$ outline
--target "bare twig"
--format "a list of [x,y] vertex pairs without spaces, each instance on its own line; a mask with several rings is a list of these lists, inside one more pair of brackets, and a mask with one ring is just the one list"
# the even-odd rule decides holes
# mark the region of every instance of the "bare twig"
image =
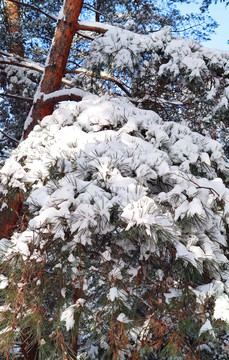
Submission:
[[131,97],[131,94],[123,83],[117,78],[111,75],[105,74],[100,73],[99,75],[95,74],[92,72],[85,69],[77,69],[75,70],[70,70],[65,72],[67,73],[84,74],[84,75],[97,78],[97,79],[101,79],[112,82],[118,86],[127,96]]
[[10,140],[15,142],[17,143],[21,142],[20,141],[10,136],[1,130],[0,129],[0,133]]
[[83,4],[83,8],[84,6],[85,8],[94,12],[100,15],[104,16],[102,13],[90,5],[88,4]]
[[204,189],[208,190],[213,194],[218,195],[216,196],[220,197],[220,194],[214,189],[210,187],[204,186],[202,186],[197,183],[192,179],[189,179],[189,181],[193,183],[195,186],[196,184],[196,188],[199,189]]
[[24,101],[26,102],[33,103],[33,98],[27,98],[12,94],[4,93],[0,93],[0,97],[7,97],[12,98],[18,100]]

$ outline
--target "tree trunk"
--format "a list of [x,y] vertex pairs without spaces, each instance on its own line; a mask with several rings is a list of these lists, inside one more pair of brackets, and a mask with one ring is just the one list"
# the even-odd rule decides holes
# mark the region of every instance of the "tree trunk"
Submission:
[[100,21],[100,14],[99,13],[101,5],[101,0],[97,0],[95,4],[95,7],[97,11],[95,15],[95,21],[98,22]]
[[[19,193],[15,194],[11,197],[3,200],[8,205],[1,211],[0,218],[0,239],[5,238],[9,238],[12,234],[15,229],[16,226],[21,214],[22,210],[23,198],[23,194],[19,192]],[[3,204],[3,202],[0,206],[0,208]]]
[[10,41],[10,45],[9,52],[13,53],[22,57],[24,56],[24,48],[22,40],[22,34],[20,21],[19,10],[19,5],[16,0],[15,2],[11,2],[10,0],[6,0],[5,3],[5,7],[6,19],[9,31]]
[[21,348],[22,354],[24,359],[29,360],[38,360],[39,356],[38,347],[38,343],[35,341],[34,343],[31,333],[31,329],[25,329],[21,336],[22,345],[21,343]]
[[43,100],[44,94],[48,94],[60,89],[62,77],[63,78],[70,50],[73,37],[75,35],[77,28],[77,22],[82,8],[83,0],[65,0],[62,10],[59,16],[56,30],[46,64],[44,73],[42,79],[35,96],[35,100],[25,124],[24,138],[26,138],[35,125],[46,116],[52,114],[54,107],[53,103],[46,104]]
[[[59,15],[56,31],[54,37],[46,63],[44,72],[35,97],[34,103],[27,118],[24,136],[25,139],[38,121],[43,119],[45,115],[50,115],[53,111],[55,103],[51,101],[45,103],[44,95],[52,93],[60,89],[70,50],[73,37],[77,29],[77,22],[82,8],[83,0],[65,0]],[[1,213],[0,238],[11,236],[19,219],[19,213],[22,207],[23,201],[22,195],[16,194],[8,203],[8,207],[12,212]],[[37,341],[31,341],[33,338],[30,327],[21,333],[21,351],[25,360],[37,360],[39,357],[39,347]],[[12,3],[7,0],[9,24],[9,28],[13,35],[19,33],[20,27],[18,8],[18,4]],[[12,41],[11,51],[21,56],[24,54],[24,50],[20,43],[16,46]],[[71,341],[70,348],[71,346],[73,351],[77,352],[78,340],[77,334]]]

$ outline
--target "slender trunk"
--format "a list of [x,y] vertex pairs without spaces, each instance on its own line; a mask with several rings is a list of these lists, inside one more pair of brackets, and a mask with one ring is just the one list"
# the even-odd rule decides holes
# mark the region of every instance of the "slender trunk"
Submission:
[[54,107],[53,103],[46,104],[43,100],[44,94],[48,94],[60,89],[61,85],[61,81],[64,75],[73,37],[75,35],[77,28],[77,22],[82,8],[83,0],[65,0],[62,10],[59,16],[56,30],[49,54],[42,79],[35,96],[36,100],[31,109],[25,124],[24,138],[26,138],[38,121],[43,119],[46,115],[50,115],[53,111]]
[[11,2],[10,0],[6,0],[5,3],[5,7],[6,19],[8,27],[10,39],[10,45],[9,50],[10,52],[23,57],[24,55],[24,48],[22,40],[22,33],[20,20],[19,11],[19,3],[18,5],[16,0],[16,2]]
[[97,0],[95,4],[95,8],[98,12],[95,13],[95,21],[98,22],[100,21],[100,14],[99,13],[101,5],[101,0]]

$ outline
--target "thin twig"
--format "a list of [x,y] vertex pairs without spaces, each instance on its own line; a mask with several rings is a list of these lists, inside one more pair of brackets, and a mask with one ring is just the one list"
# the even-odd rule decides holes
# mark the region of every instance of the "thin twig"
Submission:
[[84,75],[97,78],[97,79],[101,79],[112,82],[118,86],[128,97],[131,97],[131,93],[127,90],[126,86],[118,79],[112,76],[106,75],[101,74],[97,75],[93,73],[92,72],[85,69],[78,69],[74,70],[69,70],[65,72],[67,73],[84,74]]
[[19,143],[20,141],[16,139],[15,139],[7,134],[1,130],[0,131],[1,135],[2,134],[7,138],[12,141]]
[[204,21],[198,24],[195,24],[187,28],[186,28],[179,30],[180,29],[176,30],[173,30],[171,31],[172,33],[183,32],[193,28],[201,26],[204,22]]
[[93,11],[98,14],[104,16],[101,12],[96,9],[88,4],[83,4],[83,7],[87,8],[89,10]]
[[33,98],[27,98],[16,95],[4,93],[0,93],[0,97],[7,97],[12,98],[18,100],[24,101],[26,102],[33,103]]

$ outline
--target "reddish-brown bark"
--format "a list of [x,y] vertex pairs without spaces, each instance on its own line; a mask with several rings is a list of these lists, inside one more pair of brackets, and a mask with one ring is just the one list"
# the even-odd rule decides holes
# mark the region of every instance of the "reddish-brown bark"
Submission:
[[38,344],[35,340],[35,343],[32,337],[31,330],[32,329],[26,329],[21,336],[22,341],[21,348],[22,354],[25,360],[38,360],[39,356],[38,348]]
[[62,78],[64,77],[64,73],[70,50],[73,37],[75,35],[77,28],[77,22],[82,8],[83,0],[66,0],[64,4],[62,13],[63,15],[58,21],[56,30],[45,70],[38,91],[38,97],[30,112],[31,121],[24,134],[25,139],[36,124],[37,124],[38,120],[42,120],[47,115],[49,115],[53,112],[54,104],[52,103],[45,104],[43,100],[42,94],[48,94],[60,89]]
[[13,2],[9,1],[11,0],[6,0],[5,3],[5,10],[7,23],[10,37],[10,48],[9,50],[10,52],[23,57],[24,55],[24,48],[22,40],[21,28],[19,12],[19,5],[16,0]]
[[95,15],[95,21],[98,22],[99,22],[100,18],[100,14],[99,13],[101,5],[101,0],[97,0],[95,6],[96,4],[96,9],[97,11]]
[[9,199],[7,201],[7,207],[5,207],[1,213],[0,218],[0,239],[5,238],[9,238],[12,234],[19,220],[23,202],[23,194],[19,192]]
[[[32,120],[25,132],[24,137],[25,139],[38,121],[43,119],[47,115],[52,114],[55,103],[52,99],[49,101],[44,101],[44,94],[48,94],[56,91],[60,89],[62,80],[66,66],[73,37],[77,30],[77,22],[82,8],[83,0],[65,0],[61,14],[63,15],[59,17],[56,30],[43,76],[37,94],[37,99],[34,103],[30,112],[30,116]],[[1,212],[0,225],[0,238],[11,236],[16,226],[20,219],[20,214],[23,203],[23,195],[19,193],[12,198],[8,200],[8,206],[5,211]],[[33,339],[32,329],[28,328],[21,333],[21,351],[25,360],[37,360],[39,357],[39,349],[38,342]],[[18,31],[20,25],[19,21],[18,4],[13,3],[7,2],[12,10],[7,12],[14,17],[15,31]],[[75,353],[77,352],[78,342],[78,336],[76,335],[71,341],[70,346]]]

